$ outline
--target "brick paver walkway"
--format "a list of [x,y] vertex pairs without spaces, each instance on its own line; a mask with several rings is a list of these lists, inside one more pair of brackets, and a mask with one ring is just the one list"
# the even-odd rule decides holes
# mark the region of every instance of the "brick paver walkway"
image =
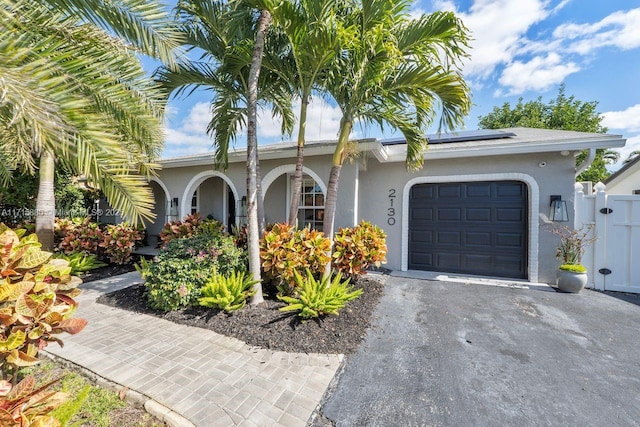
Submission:
[[266,350],[249,346],[241,341],[203,329],[175,324],[166,320],[147,315],[135,313],[95,303],[96,298],[106,292],[111,292],[141,281],[139,274],[135,272],[83,285],[83,294],[77,299],[80,303],[77,316],[86,318],[90,323],[83,332],[74,336],[64,335],[64,349],[52,344],[46,349],[49,353],[83,367],[106,379],[138,392],[174,411],[196,426],[305,426],[342,361],[342,355],[300,354]]

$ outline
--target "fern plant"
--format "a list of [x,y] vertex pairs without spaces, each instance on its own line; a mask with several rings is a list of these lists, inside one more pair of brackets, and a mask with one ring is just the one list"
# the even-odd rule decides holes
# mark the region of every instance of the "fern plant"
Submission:
[[298,272],[295,272],[296,287],[298,293],[298,297],[282,296],[277,297],[289,305],[280,308],[280,311],[298,311],[298,315],[304,319],[315,318],[328,314],[338,315],[340,310],[349,302],[359,297],[363,293],[362,289],[353,290],[353,286],[349,286],[350,278],[342,282],[342,275],[338,272],[331,280],[330,276],[323,277],[319,280],[316,280],[310,270],[306,268],[306,277],[302,277]]
[[255,293],[252,286],[261,281],[254,280],[249,276],[245,277],[245,272],[241,272],[233,271],[230,276],[225,276],[221,275],[216,272],[209,280],[201,290],[202,297],[198,300],[201,306],[223,309],[228,312],[238,310],[246,305],[246,300]]
[[107,266],[107,264],[97,259],[96,254],[86,254],[82,252],[77,252],[66,255],[68,254],[61,253],[55,255],[56,258],[66,260],[71,270],[70,274],[75,275],[102,267]]

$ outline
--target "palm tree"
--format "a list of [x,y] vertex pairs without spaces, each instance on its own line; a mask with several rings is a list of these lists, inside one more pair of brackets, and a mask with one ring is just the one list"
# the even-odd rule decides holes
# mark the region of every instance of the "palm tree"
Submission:
[[[273,57],[266,57],[263,62],[263,67],[276,74],[291,86],[291,91],[300,101],[297,141],[297,156],[288,221],[292,226],[296,224],[302,181],[305,137],[308,106],[314,89],[317,89],[321,80],[329,70],[329,65],[338,53],[338,32],[339,24],[337,17],[338,2],[334,0],[288,0],[274,3],[270,11],[273,18],[272,28],[286,40],[285,57],[276,57],[273,63]],[[264,2],[261,7],[269,7],[269,2]]]
[[343,162],[356,150],[350,149],[349,138],[355,119],[371,124],[386,125],[403,133],[407,146],[407,169],[419,169],[423,163],[423,154],[427,144],[424,131],[434,120],[437,106],[440,114],[440,128],[451,129],[461,124],[471,105],[469,90],[459,71],[459,61],[466,56],[468,32],[461,22],[451,12],[438,12],[413,20],[408,17],[411,1],[381,0],[363,0],[359,6],[352,9],[346,17],[347,25],[352,31],[343,45],[342,53],[336,60],[326,89],[341,108],[342,116],[337,146],[334,152],[327,193],[323,230],[328,237],[333,236],[339,177]]
[[633,150],[624,161],[623,164],[625,165],[633,161],[640,156],[640,150]]
[[[113,206],[119,209],[135,223],[144,218],[152,218],[153,197],[146,180],[155,168],[153,161],[158,154],[162,143],[161,118],[164,106],[164,95],[146,75],[135,55],[135,51],[145,51],[158,57],[169,58],[171,50],[178,40],[160,6],[139,0],[123,0],[117,9],[108,8],[94,0],[76,1],[53,0],[42,2],[19,0],[0,0],[0,74],[4,77],[0,83],[0,179],[6,185],[17,168],[31,173],[37,168],[33,160],[34,152],[40,159],[40,183],[37,208],[36,229],[45,248],[51,248],[53,240],[54,203],[52,173],[56,158],[77,173],[87,175],[95,187],[101,188]],[[131,45],[93,24],[92,20],[116,32],[131,33]],[[162,34],[156,33],[155,28],[162,28]]]
[[[254,4],[238,1],[222,1],[180,0],[176,9],[189,51],[197,50],[198,58],[178,63],[173,69],[164,67],[157,71],[156,76],[167,90],[177,96],[189,95],[197,88],[205,88],[214,92],[211,104],[212,118],[206,131],[212,137],[215,151],[215,167],[225,169],[228,165],[228,149],[242,128],[247,126],[247,216],[249,228],[248,242],[250,270],[256,281],[260,279],[259,239],[264,227],[256,130],[256,112],[258,107],[270,106],[274,115],[282,117],[282,133],[291,133],[294,119],[291,109],[291,96],[288,87],[277,74],[267,69],[261,69],[262,54],[271,64],[275,64],[280,56],[281,40],[273,37],[277,35],[267,31],[270,15],[265,9],[256,21]],[[262,302],[261,286],[258,282],[252,304]]]

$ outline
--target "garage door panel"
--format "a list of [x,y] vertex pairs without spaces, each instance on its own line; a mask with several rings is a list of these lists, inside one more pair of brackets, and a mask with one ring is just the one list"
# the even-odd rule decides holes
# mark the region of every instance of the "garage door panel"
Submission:
[[499,182],[495,183],[496,195],[497,198],[510,198],[517,197],[515,198],[525,197],[526,187],[519,182]]
[[465,261],[465,268],[472,270],[476,272],[476,274],[488,274],[491,270],[491,257],[487,255],[476,254],[474,255],[467,255],[464,257]]
[[525,213],[522,208],[496,208],[496,220],[502,222],[515,222],[519,224],[523,222],[523,217]]
[[496,246],[503,248],[521,248],[524,246],[523,235],[519,233],[496,233]]
[[467,232],[465,235],[467,245],[472,246],[491,246],[491,233],[487,232]]
[[459,199],[462,194],[462,187],[458,184],[442,184],[437,187],[437,193],[439,199]]
[[490,182],[419,184],[410,190],[409,213],[409,268],[518,278],[527,278],[527,261],[528,193],[525,183],[513,181]]
[[433,208],[417,208],[412,211],[411,215],[411,219],[416,220],[425,220],[429,221],[433,219],[434,215],[434,211]]
[[492,189],[490,183],[470,183],[466,185],[466,193],[468,198],[476,198],[485,199],[491,196],[491,191]]
[[440,221],[452,221],[459,222],[462,217],[462,208],[443,208],[441,209],[437,209],[437,219]]
[[462,259],[462,255],[458,253],[453,253],[443,252],[437,254],[436,259],[437,266],[445,271],[449,270],[452,271],[460,269],[462,265],[461,261]]
[[415,244],[415,248],[418,249],[420,244],[425,244],[423,243],[432,244],[433,242],[433,236],[434,232],[430,230],[420,231],[422,230],[413,230],[411,234],[412,236],[412,240]]
[[454,244],[457,246],[461,244],[462,240],[460,231],[441,231],[437,233],[437,238],[436,240],[438,244],[443,244],[445,245],[450,244]]
[[465,217],[466,221],[481,222],[490,222],[492,219],[492,209],[487,207],[483,208],[469,208],[465,209]]

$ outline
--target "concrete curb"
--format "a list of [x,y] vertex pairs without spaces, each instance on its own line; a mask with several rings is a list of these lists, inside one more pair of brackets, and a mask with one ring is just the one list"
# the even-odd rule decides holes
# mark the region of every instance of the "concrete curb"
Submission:
[[122,385],[107,379],[88,369],[59,356],[47,352],[44,350],[39,353],[45,356],[52,360],[78,372],[85,377],[94,382],[99,386],[118,393],[125,389],[124,399],[130,403],[144,408],[146,412],[164,422],[170,427],[196,427],[193,423],[176,412],[143,394],[135,390],[129,389]]

